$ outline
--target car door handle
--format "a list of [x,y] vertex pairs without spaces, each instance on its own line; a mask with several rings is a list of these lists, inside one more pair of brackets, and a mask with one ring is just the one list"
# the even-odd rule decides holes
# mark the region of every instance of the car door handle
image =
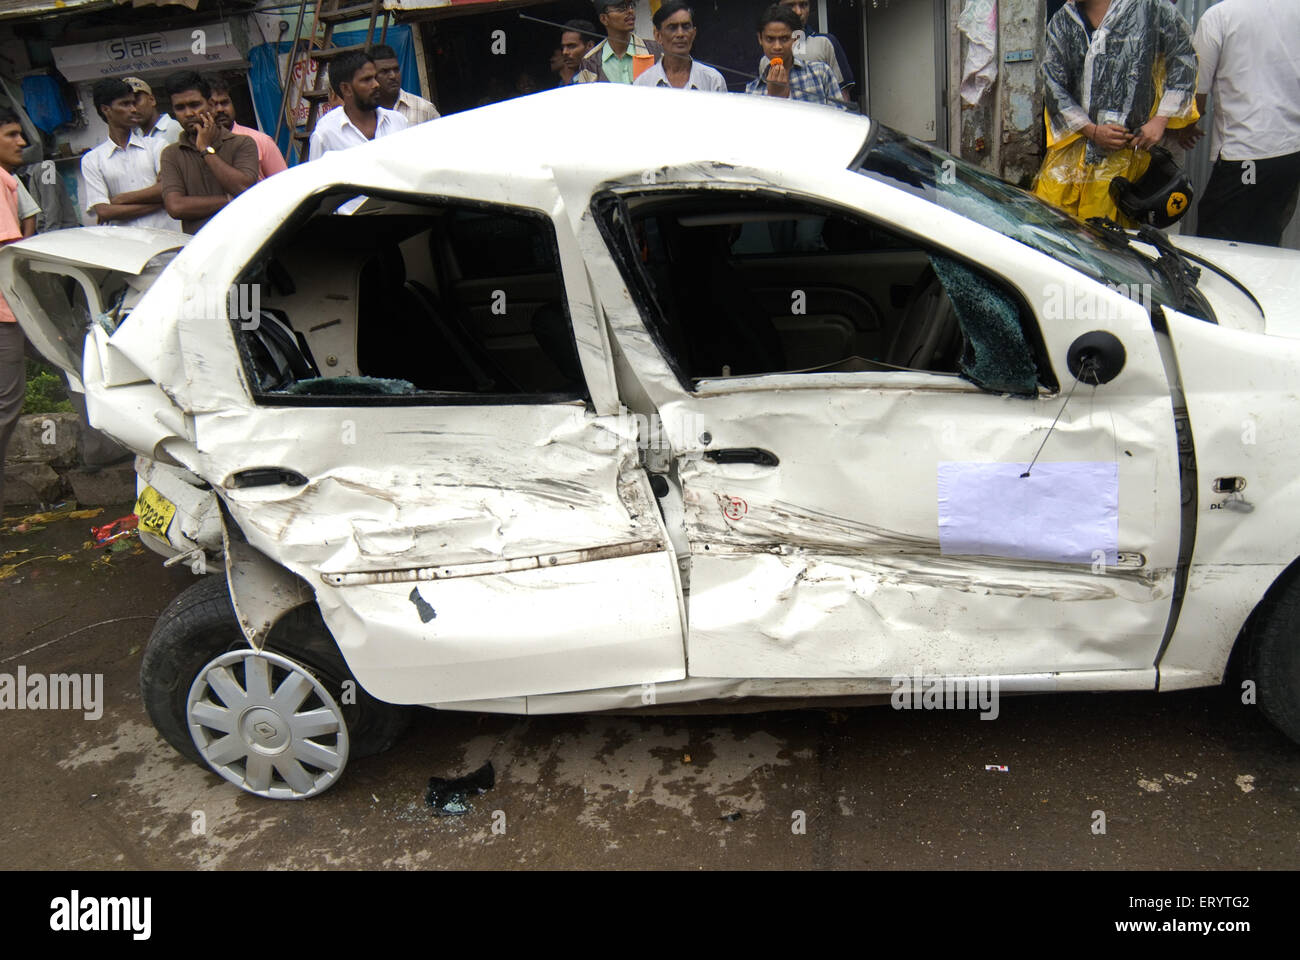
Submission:
[[244,488],[273,485],[302,486],[307,483],[307,477],[295,471],[278,467],[266,467],[243,470],[235,473],[226,481],[225,486],[229,488]]
[[704,451],[704,458],[718,464],[747,463],[774,467],[779,465],[779,460],[777,456],[769,451],[759,448],[725,448]]

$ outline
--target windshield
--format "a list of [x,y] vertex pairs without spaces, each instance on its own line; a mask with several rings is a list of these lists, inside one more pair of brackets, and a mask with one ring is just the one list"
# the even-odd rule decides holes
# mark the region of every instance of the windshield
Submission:
[[867,149],[852,169],[959,214],[1071,266],[1096,279],[1126,291],[1150,291],[1150,301],[1177,307],[1180,300],[1153,262],[1097,228],[1059,211],[1035,196],[965,162],[877,123]]

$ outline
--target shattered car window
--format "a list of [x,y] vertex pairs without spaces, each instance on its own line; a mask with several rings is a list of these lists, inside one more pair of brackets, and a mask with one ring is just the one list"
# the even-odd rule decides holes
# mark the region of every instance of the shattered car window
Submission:
[[[608,207],[602,215],[631,283],[642,294],[651,328],[679,372],[689,381],[770,374],[915,370],[964,376],[985,389],[1029,395],[1037,391],[1038,374],[1033,353],[1021,329],[1021,308],[1009,294],[952,260],[938,261],[915,239],[863,219],[809,208],[780,198],[748,195],[670,196],[658,192],[624,198],[626,213]],[[954,310],[957,298],[971,301]]]
[[1017,307],[1004,292],[969,268],[947,257],[931,255],[931,263],[952,303],[964,335],[965,345],[959,361],[961,372],[983,389],[1025,396],[1035,395],[1037,390],[1036,368],[1023,332]]
[[907,192],[966,217],[1064,263],[1101,282],[1138,289],[1149,284],[1154,302],[1179,308],[1182,300],[1153,262],[1112,239],[1100,229],[1057,210],[1026,191],[1013,186],[976,167],[882,125],[875,123],[865,152],[852,169],[861,174]]
[[548,218],[540,214],[467,202],[441,203],[421,197],[385,197],[342,189],[311,199],[245,270],[242,282],[259,290],[256,321],[237,324],[242,351],[260,401],[301,403],[316,398],[333,402],[545,402],[587,399],[587,389],[576,350],[554,230]]

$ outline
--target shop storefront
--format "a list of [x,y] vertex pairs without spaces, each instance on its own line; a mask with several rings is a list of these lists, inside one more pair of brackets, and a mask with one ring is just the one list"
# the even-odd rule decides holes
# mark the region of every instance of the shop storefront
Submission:
[[[160,112],[170,109],[164,81],[173,72],[192,69],[206,75],[220,74],[229,86],[238,116],[252,118],[253,112],[248,80],[247,44],[239,20],[200,22],[191,26],[112,36],[96,41],[51,47],[54,65],[65,80],[72,85],[84,123],[59,135],[59,153],[71,152],[70,165],[75,172],[78,199],[84,195],[79,172],[79,154],[105,140],[108,128],[94,107],[92,90],[96,81],[106,78],[139,77],[152,87]],[[55,159],[60,166],[70,161],[62,156]]]

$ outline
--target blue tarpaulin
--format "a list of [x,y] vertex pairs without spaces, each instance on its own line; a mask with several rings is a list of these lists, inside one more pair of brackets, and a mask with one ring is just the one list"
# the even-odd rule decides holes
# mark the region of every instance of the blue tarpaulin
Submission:
[[32,121],[41,131],[48,134],[53,133],[58,127],[71,121],[73,117],[57,81],[52,76],[43,74],[24,77],[21,82],[25,110]]
[[[253,46],[249,52],[249,85],[261,129],[271,136],[275,136],[282,95],[279,59],[281,55],[289,53],[293,43],[287,41]],[[389,26],[384,42],[396,51],[401,69],[403,89],[419,95],[420,89],[412,33],[409,25]],[[333,33],[333,43],[339,47],[365,43],[366,33],[364,29]],[[282,154],[287,149],[292,132],[286,124],[282,124],[278,141]],[[378,29],[374,35],[377,43],[379,35]]]

